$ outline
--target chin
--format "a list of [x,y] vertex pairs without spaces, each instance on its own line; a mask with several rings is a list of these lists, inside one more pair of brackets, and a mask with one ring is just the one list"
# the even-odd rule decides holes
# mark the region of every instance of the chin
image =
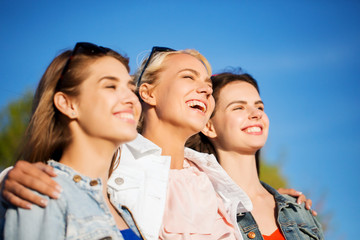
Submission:
[[138,132],[137,134],[137,131],[133,132],[134,131],[130,132],[125,132],[125,133],[123,132],[118,135],[121,136],[121,139],[118,139],[123,143],[129,142],[133,140],[137,137]]

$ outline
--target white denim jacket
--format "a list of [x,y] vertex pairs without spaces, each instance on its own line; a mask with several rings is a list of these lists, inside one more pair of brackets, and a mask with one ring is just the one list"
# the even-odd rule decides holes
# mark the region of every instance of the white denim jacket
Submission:
[[[171,160],[170,156],[161,156],[161,148],[156,145],[139,134],[135,140],[122,146],[121,158],[119,167],[113,172],[108,182],[108,191],[112,198],[126,206],[130,209],[141,231],[147,240],[157,240],[160,229],[164,212],[167,188],[168,178]],[[236,226],[236,217],[237,213],[252,211],[252,204],[250,199],[244,191],[230,178],[222,167],[218,163],[213,155],[198,152],[185,147],[185,158],[193,162],[203,171],[207,174],[217,192],[223,200],[226,209],[236,229],[238,239],[242,239],[239,229]]]

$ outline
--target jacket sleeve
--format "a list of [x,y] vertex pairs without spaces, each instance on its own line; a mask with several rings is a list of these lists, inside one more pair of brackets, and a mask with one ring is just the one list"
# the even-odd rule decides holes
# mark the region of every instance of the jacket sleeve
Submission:
[[13,207],[8,208],[4,220],[3,239],[19,240],[24,239],[30,240],[47,239],[65,239],[65,214],[61,205],[61,199],[55,200],[47,198],[49,202],[47,207],[43,208],[33,205],[31,210],[29,210]]

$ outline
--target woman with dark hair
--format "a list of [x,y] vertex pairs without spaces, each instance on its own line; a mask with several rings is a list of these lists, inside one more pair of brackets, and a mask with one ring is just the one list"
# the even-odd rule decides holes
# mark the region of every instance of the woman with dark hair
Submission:
[[323,235],[321,225],[312,215],[310,210],[306,210],[304,206],[297,203],[293,197],[279,194],[275,189],[259,180],[257,161],[257,154],[266,142],[269,128],[269,120],[264,110],[264,104],[260,98],[258,84],[249,74],[233,74],[231,71],[212,76],[213,92],[216,106],[211,118],[201,132],[188,141],[187,145],[199,151],[214,154],[221,165],[237,185],[247,193],[254,207],[251,212],[237,212],[237,222],[244,238],[257,239],[323,239]]
[[47,208],[34,206],[31,211],[9,206],[4,219],[3,226],[2,238],[9,239],[140,239],[140,233],[128,209],[115,199],[111,198],[107,191],[107,181],[119,157],[117,152],[120,145],[134,139],[137,134],[136,127],[142,107],[134,93],[135,87],[129,74],[128,60],[115,51],[89,43],[77,43],[73,51],[65,51],[55,58],[48,67],[37,88],[34,100],[33,113],[30,120],[20,154],[21,158],[31,162],[43,161],[53,167],[57,176],[53,179],[62,186],[63,191],[59,199],[55,200],[43,196],[47,202]]

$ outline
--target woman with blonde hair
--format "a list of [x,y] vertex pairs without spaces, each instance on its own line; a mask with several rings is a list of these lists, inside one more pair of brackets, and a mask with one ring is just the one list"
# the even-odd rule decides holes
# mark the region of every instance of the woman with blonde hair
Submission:
[[134,139],[137,134],[136,127],[141,109],[139,102],[134,92],[134,87],[129,72],[128,60],[113,50],[88,43],[82,42],[77,44],[73,50],[63,52],[53,60],[42,77],[35,94],[33,112],[26,132],[20,157],[30,162],[46,162],[53,167],[57,176],[53,179],[62,186],[63,191],[57,200],[45,198],[47,202],[47,208],[34,206],[31,211],[9,206],[5,214],[2,237],[8,239],[140,239],[140,233],[129,211],[121,202],[111,199],[107,191],[107,181],[113,169],[119,145]]

